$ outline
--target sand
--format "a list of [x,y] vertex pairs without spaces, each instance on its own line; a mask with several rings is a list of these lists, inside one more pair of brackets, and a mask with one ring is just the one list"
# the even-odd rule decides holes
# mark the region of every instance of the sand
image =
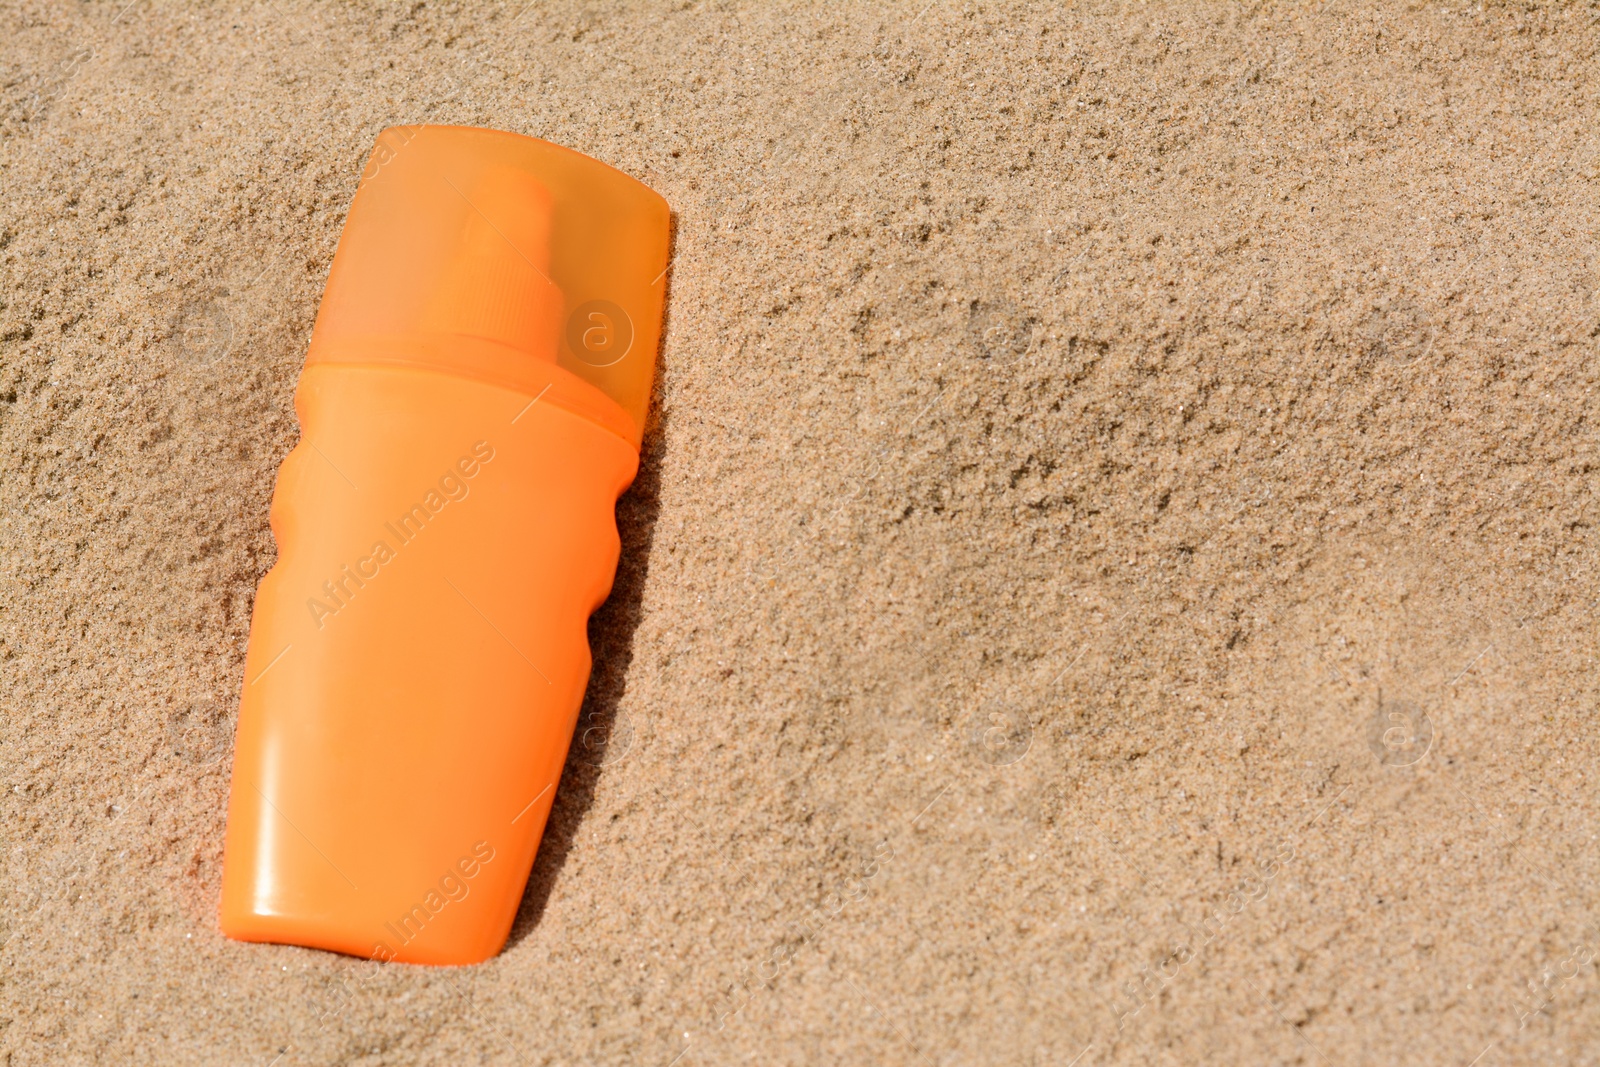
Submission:
[[[0,1063],[21,1064],[1435,1064],[1600,1063],[1596,522],[1600,23],[1593,5],[1015,6],[988,3],[309,6],[283,0],[205,7],[110,0],[88,4],[7,3],[0,19]],[[640,177],[672,202],[677,228],[660,382],[641,477],[617,511],[625,552],[614,595],[590,627],[598,664],[584,715],[615,740],[573,754],[513,938],[498,959],[468,970],[382,967],[317,951],[226,942],[216,922],[229,760],[253,591],[275,556],[266,516],[276,468],[297,438],[291,396],[344,213],[377,132],[418,120],[499,127],[567,144]]]

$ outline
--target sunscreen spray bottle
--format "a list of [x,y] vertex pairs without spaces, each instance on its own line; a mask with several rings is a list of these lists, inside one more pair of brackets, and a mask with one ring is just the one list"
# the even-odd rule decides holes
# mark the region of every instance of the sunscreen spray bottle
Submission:
[[669,205],[650,188],[593,159],[533,138],[480,128],[394,127],[381,133],[346,219],[295,396],[302,437],[280,468],[270,515],[279,555],[255,599],[237,731],[225,848],[221,924],[229,938],[299,944],[384,960],[461,965],[493,957],[509,935],[554,797],[592,665],[585,623],[610,592],[620,550],[614,503],[634,478],[659,340],[669,248]]

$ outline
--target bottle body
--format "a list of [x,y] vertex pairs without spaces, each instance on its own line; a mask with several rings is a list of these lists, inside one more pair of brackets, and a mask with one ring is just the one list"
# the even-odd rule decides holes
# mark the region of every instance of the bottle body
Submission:
[[257,592],[241,702],[226,845],[222,923],[231,938],[297,943],[375,958],[448,965],[481,961],[497,952],[510,931],[554,795],[590,672],[586,619],[610,591],[619,552],[614,505],[637,471],[638,455],[603,396],[551,364],[518,381],[446,372],[424,360],[372,359],[358,353],[308,363],[295,397],[303,438],[281,467],[271,514],[280,557]]
[[620,551],[613,506],[636,472],[663,313],[671,213],[664,199],[625,174],[557,145],[501,131],[420,125],[381,133],[345,219],[295,397],[303,438],[281,468],[270,515],[280,557],[257,591],[237,729],[223,874],[222,931],[235,939],[295,943],[385,960],[464,965],[499,951],[512,925],[556,790],[588,678],[587,617],[608,595]]

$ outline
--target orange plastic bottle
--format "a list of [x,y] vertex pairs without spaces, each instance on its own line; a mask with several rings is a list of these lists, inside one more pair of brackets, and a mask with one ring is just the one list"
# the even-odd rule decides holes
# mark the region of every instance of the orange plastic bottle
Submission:
[[270,516],[280,555],[257,592],[239,716],[225,850],[221,922],[228,937],[306,945],[379,959],[438,964],[476,963],[499,952],[514,920],[565,760],[590,670],[585,621],[609,593],[619,553],[614,503],[634,477],[660,332],[670,227],[666,201],[642,184],[590,158],[535,139],[486,129],[397,126],[381,134],[345,223],[295,398],[303,437],[281,467]]

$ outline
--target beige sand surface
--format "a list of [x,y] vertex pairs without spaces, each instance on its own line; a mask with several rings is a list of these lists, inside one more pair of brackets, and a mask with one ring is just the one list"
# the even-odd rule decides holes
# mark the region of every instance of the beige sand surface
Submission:
[[[29,2],[0,12],[0,1063],[37,1064],[1441,1064],[1600,1063],[1597,578],[1600,376],[1600,10],[1594,5],[1075,6],[660,3],[317,5]],[[216,921],[229,756],[253,590],[275,555],[266,516],[276,467],[297,439],[291,396],[345,208],[378,130],[416,120],[503,127],[577,148],[644,179],[673,203],[678,225],[658,401],[641,479],[619,509],[625,556],[614,597],[591,624],[598,665],[585,714],[617,740],[573,756],[512,942],[494,962],[462,971],[370,966],[318,951],[225,942]]]

